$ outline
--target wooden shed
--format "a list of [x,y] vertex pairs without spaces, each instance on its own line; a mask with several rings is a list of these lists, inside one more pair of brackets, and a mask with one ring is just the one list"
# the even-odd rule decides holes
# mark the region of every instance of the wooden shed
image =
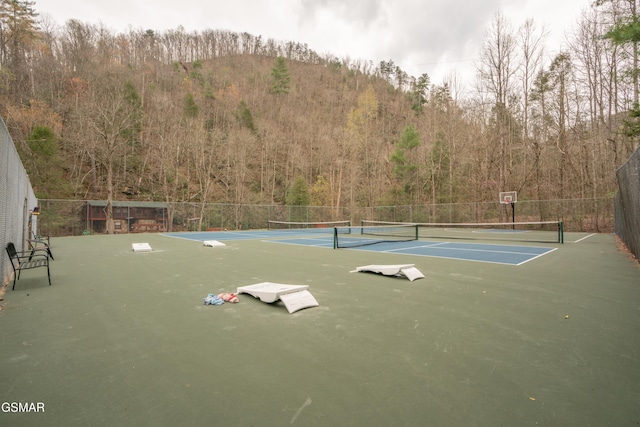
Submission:
[[[117,201],[112,202],[114,224],[116,233],[159,232],[163,232],[167,231],[167,203],[159,202]],[[86,205],[83,211],[83,215],[92,232],[98,233],[102,233],[106,231],[106,223],[107,215],[106,213],[107,201],[87,201]]]

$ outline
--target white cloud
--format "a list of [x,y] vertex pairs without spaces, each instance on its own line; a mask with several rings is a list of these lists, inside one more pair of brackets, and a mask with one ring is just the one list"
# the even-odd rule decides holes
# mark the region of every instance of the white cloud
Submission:
[[479,0],[457,4],[444,0],[238,0],[231,2],[204,2],[197,0],[166,1],[112,0],[105,2],[93,2],[89,0],[44,0],[36,2],[35,11],[50,15],[60,26],[72,18],[88,23],[101,24],[114,31],[126,31],[130,28],[163,31],[181,26],[187,31],[198,31],[212,29],[247,32],[264,38],[305,43],[320,54],[332,54],[353,59],[370,60],[376,65],[382,60],[392,60],[410,75],[418,76],[427,72],[435,83],[440,83],[442,78],[452,70],[458,70],[470,78],[469,70],[478,56],[485,31],[497,11],[501,11],[516,27],[529,17],[541,25],[546,23],[551,33],[551,50],[557,50],[565,30],[576,21],[583,8],[589,6],[590,0]]

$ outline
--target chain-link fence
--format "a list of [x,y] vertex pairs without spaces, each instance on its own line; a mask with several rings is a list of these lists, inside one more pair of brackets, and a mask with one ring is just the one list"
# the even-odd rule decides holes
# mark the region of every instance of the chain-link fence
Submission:
[[[113,215],[114,221],[123,223],[116,226],[116,232],[122,233],[140,231],[189,231],[266,229],[269,220],[290,221],[321,221],[349,219],[351,215],[347,209],[343,208],[338,209],[329,207],[237,204],[197,203],[172,203],[129,201],[113,201]],[[106,219],[106,202],[100,201],[62,200],[44,199],[40,201],[40,226],[43,233],[53,236],[68,236],[104,232]]]
[[619,189],[615,197],[615,234],[621,239],[636,258],[640,260],[640,147],[638,147],[626,163],[619,168],[616,172],[618,181]]
[[[320,222],[348,220],[353,224],[359,224],[362,219],[382,221],[418,222],[508,222],[512,220],[512,206],[493,202],[464,203],[411,206],[388,206],[365,208],[236,204],[200,203],[171,203],[128,201],[113,202],[119,211],[113,217],[124,224],[117,227],[116,232],[157,231],[189,231],[266,229],[269,221]],[[516,221],[564,221],[565,231],[598,232],[613,232],[613,202],[611,198],[604,199],[520,201],[514,205]],[[43,233],[54,236],[75,235],[104,232],[106,215],[98,212],[105,209],[106,202],[67,200],[40,200],[40,226]],[[99,207],[97,213],[91,213],[88,206]],[[153,211],[153,215],[145,215],[145,209]]]
[[0,272],[3,284],[8,280],[12,271],[5,249],[8,242],[13,242],[18,250],[23,250],[30,233],[30,226],[33,233],[37,232],[36,216],[32,216],[31,212],[37,205],[37,200],[35,196],[28,177],[4,122],[0,118],[0,201],[0,242],[2,253],[0,257]]
[[528,222],[541,221],[563,221],[565,231],[590,232],[613,232],[613,203],[611,198],[596,199],[530,200],[521,200],[511,205],[494,202],[457,203],[414,206],[388,206],[370,208],[366,209],[366,219],[381,221],[429,223],[470,223],[511,222],[514,217],[516,221]]
[[173,209],[174,216],[171,230],[184,230],[231,229],[237,230],[260,229],[267,228],[269,220],[289,221],[320,222],[330,220],[341,220],[350,216],[346,209],[333,209],[329,207],[269,205],[235,204],[197,203],[170,203],[168,208]]

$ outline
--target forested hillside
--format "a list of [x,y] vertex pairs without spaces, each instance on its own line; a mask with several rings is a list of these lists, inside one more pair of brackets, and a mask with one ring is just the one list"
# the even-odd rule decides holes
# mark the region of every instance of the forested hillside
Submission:
[[115,34],[101,26],[70,20],[61,27],[39,18],[32,1],[2,0],[0,19],[0,111],[19,150],[38,198],[177,201],[244,203],[305,203],[304,198],[286,198],[295,181],[297,191],[306,184],[310,204],[337,207],[481,201],[496,201],[499,191],[518,191],[518,199],[595,199],[610,196],[616,189],[615,170],[632,153],[638,134],[637,32],[625,31],[636,26],[635,1],[607,1],[582,16],[567,50],[549,56],[544,49],[545,32],[533,21],[514,29],[508,17],[497,13],[488,30],[477,60],[478,78],[473,88],[461,90],[454,79],[433,83],[427,75],[409,76],[390,60],[375,64],[316,54],[304,44],[215,30],[187,33],[181,28],[159,34],[151,29]]

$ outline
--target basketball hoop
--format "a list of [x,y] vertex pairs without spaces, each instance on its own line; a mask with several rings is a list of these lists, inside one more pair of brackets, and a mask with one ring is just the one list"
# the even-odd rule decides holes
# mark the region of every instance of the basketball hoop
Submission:
[[511,192],[500,192],[499,195],[499,202],[502,204],[513,204],[517,202],[517,192],[513,191],[509,191]]
[[515,204],[517,201],[517,192],[513,191],[508,192],[499,192],[499,198],[500,204],[507,205],[511,205],[513,228],[515,231]]

